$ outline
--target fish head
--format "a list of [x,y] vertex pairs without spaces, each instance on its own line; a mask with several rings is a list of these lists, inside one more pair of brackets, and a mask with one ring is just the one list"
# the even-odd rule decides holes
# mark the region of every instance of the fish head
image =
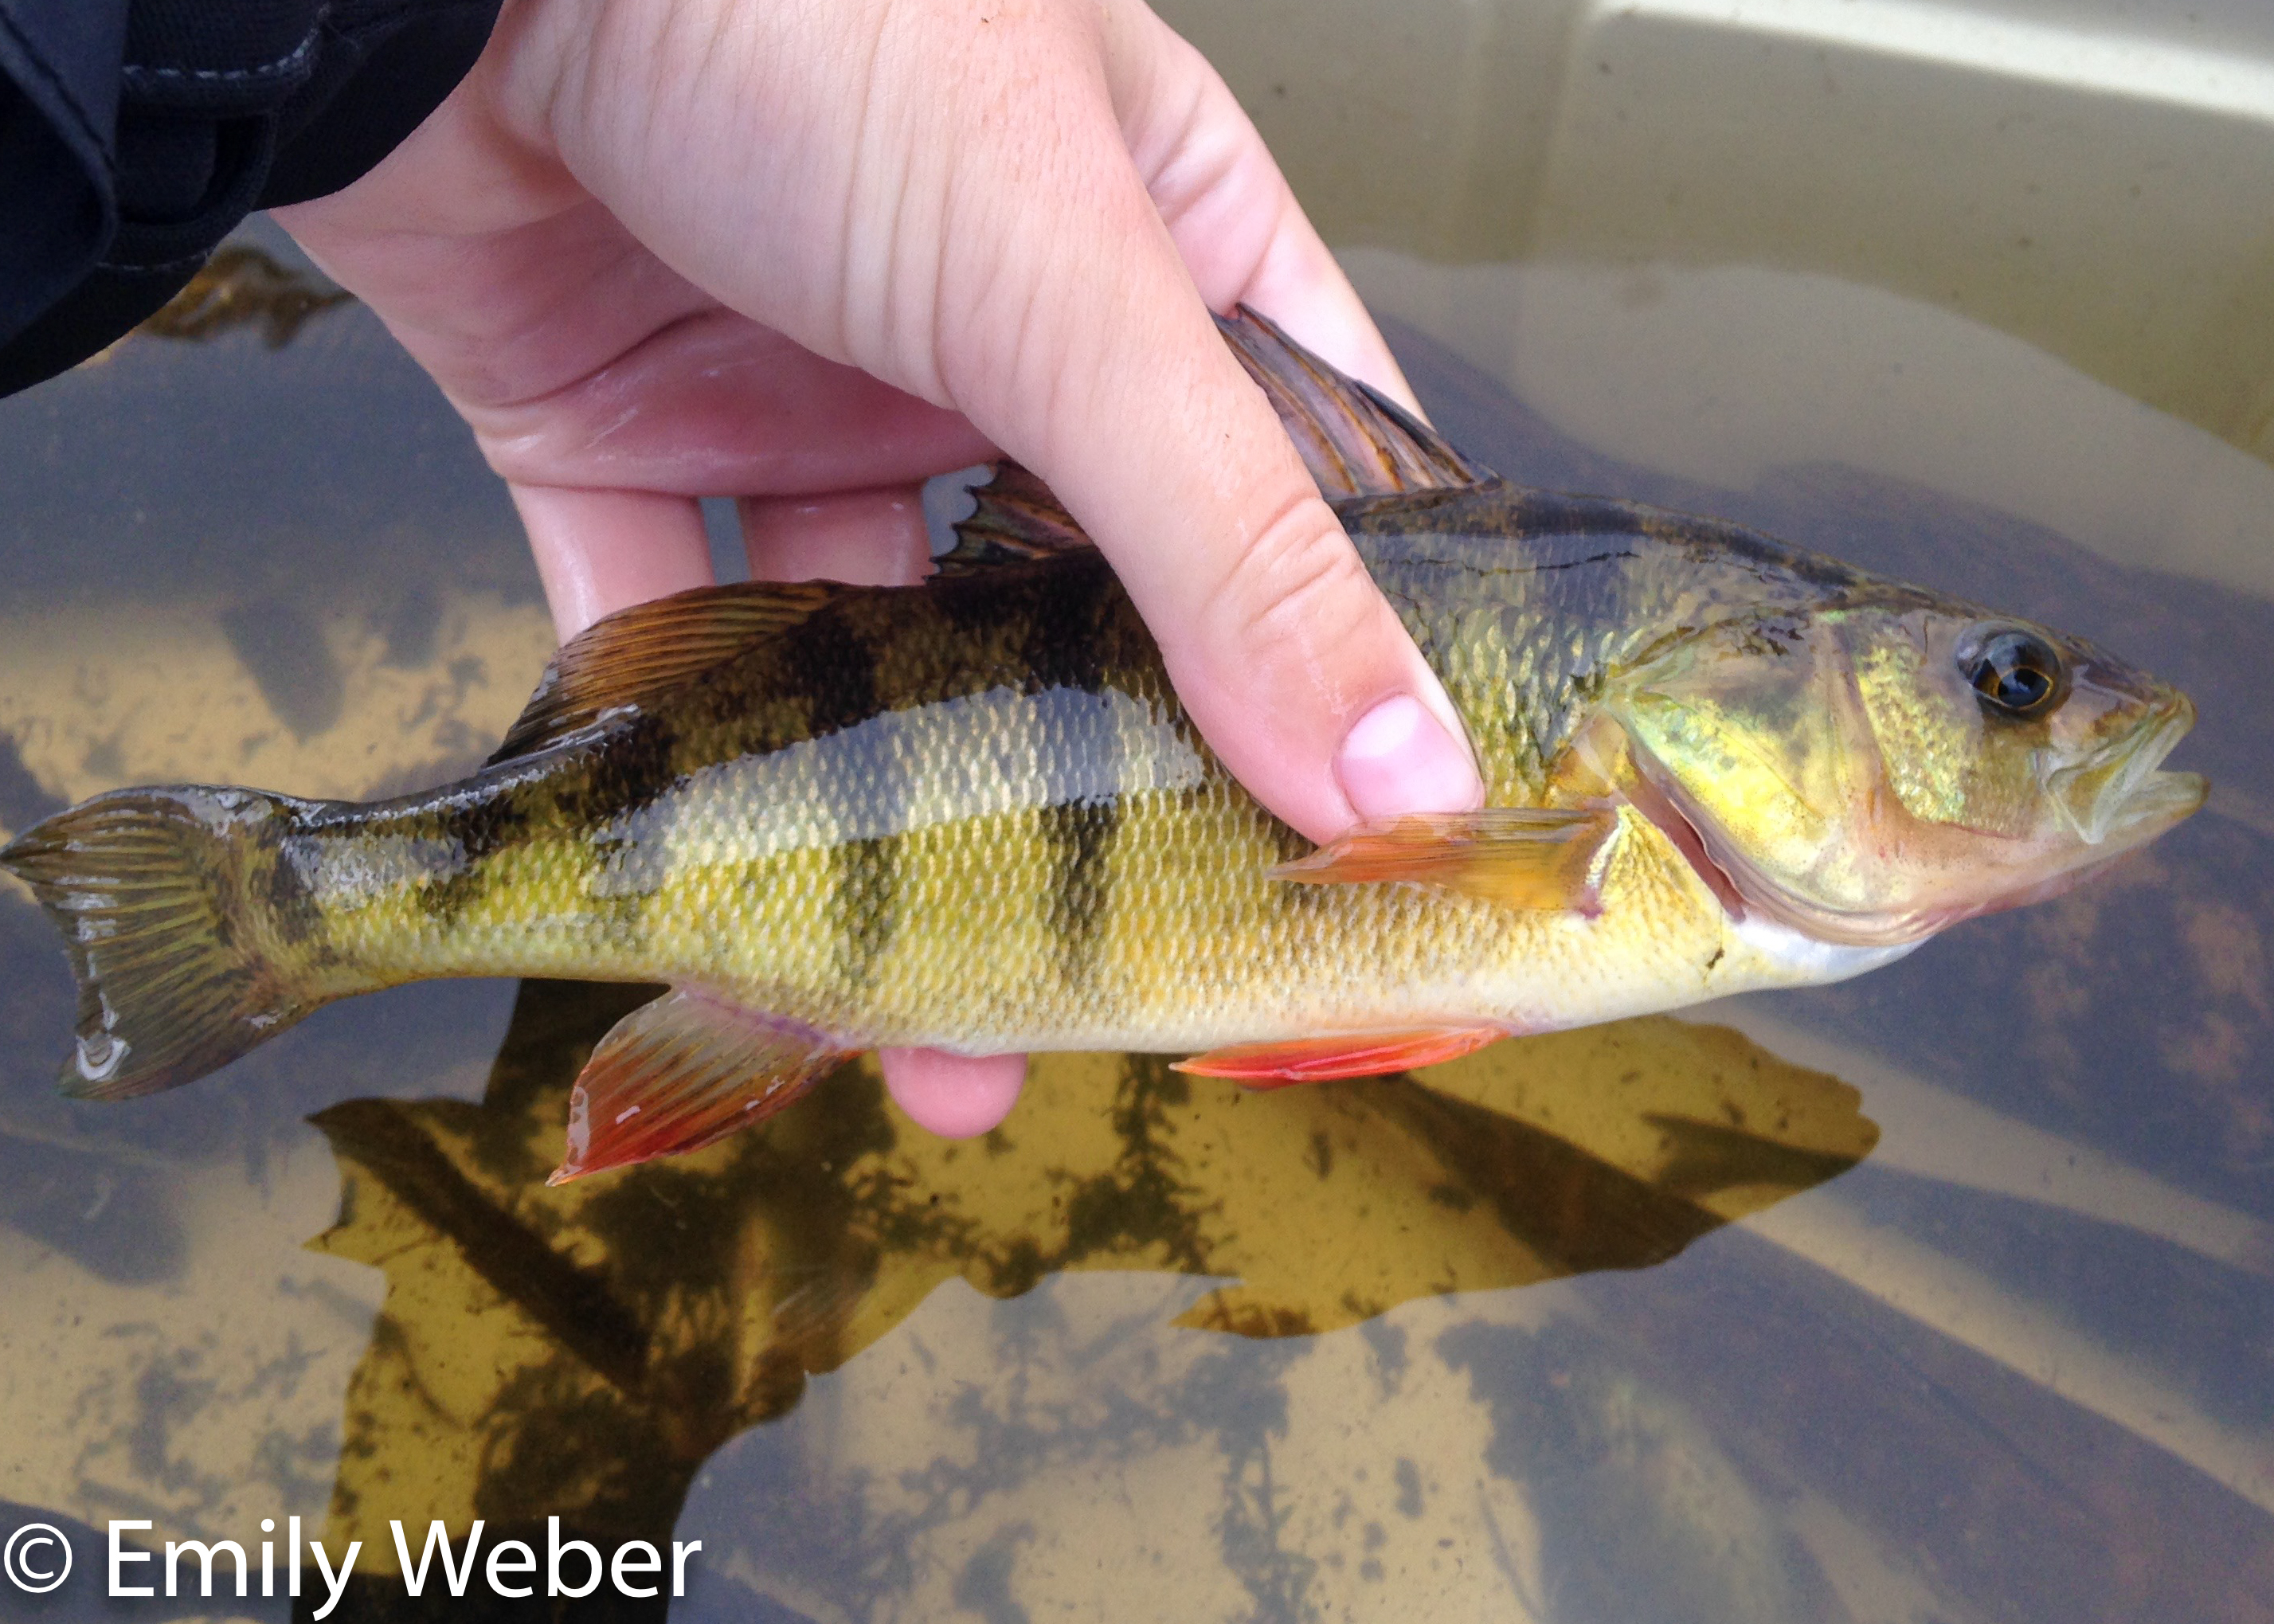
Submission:
[[2208,787],[2199,776],[2158,770],[2195,718],[2186,695],[2074,638],[1906,588],[1813,608],[1786,605],[1734,615],[1672,640],[1607,696],[1626,758],[1619,766],[1637,806],[1668,833],[1735,914],[1764,915],[1823,942],[1879,947],[1915,942],[1959,920],[2051,897],[2168,829],[2200,807]]

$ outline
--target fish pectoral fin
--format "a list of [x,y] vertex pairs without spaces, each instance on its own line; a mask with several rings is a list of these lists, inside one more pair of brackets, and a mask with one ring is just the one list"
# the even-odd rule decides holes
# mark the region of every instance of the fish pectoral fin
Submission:
[[567,1154],[547,1183],[557,1184],[584,1175],[697,1148],[771,1116],[800,1097],[815,1080],[855,1052],[807,1029],[775,1020],[689,989],[674,989],[623,1018],[606,1035],[576,1079],[570,1103]]
[[1261,387],[1328,501],[1418,491],[1468,488],[1493,481],[1495,475],[1467,459],[1425,425],[1371,387],[1348,376],[1298,344],[1269,320],[1242,304],[1231,318],[1217,317],[1219,330],[1253,380]]
[[1269,869],[1270,878],[1307,883],[1419,883],[1524,909],[1595,913],[1601,862],[1618,824],[1615,811],[1607,807],[1573,808],[1494,808],[1460,814],[1417,814],[1360,826],[1307,856]]
[[1021,465],[1008,460],[997,463],[991,481],[973,492],[978,504],[972,515],[954,526],[957,544],[937,560],[939,574],[956,575],[997,564],[1036,560],[1065,554],[1094,553],[1095,545],[1043,481]]
[[794,627],[852,589],[825,581],[788,583],[747,582],[692,590],[614,612],[571,639],[554,652],[529,702],[486,764],[493,765],[540,749],[599,720],[608,710],[638,709],[750,647]]
[[1298,1084],[1385,1074],[1448,1062],[1509,1035],[1503,1028],[1487,1024],[1353,1033],[1227,1047],[1173,1064],[1172,1069],[1189,1073],[1230,1079],[1253,1088],[1274,1088]]

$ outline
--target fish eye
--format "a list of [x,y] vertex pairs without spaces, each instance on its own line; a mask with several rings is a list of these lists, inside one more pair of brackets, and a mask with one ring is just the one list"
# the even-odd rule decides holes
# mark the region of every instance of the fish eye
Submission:
[[2025,630],[2008,628],[1969,640],[1960,651],[1961,667],[1986,710],[2018,718],[2037,717],[2052,710],[2066,694],[2067,673],[2058,651],[2043,638]]

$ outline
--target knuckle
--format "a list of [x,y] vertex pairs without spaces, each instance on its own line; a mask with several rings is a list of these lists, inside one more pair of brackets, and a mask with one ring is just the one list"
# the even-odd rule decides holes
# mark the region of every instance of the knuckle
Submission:
[[1208,597],[1207,614],[1261,655],[1276,649],[1337,647],[1348,638],[1364,636],[1374,615],[1378,592],[1346,535],[1316,495],[1299,495],[1284,502],[1234,553]]

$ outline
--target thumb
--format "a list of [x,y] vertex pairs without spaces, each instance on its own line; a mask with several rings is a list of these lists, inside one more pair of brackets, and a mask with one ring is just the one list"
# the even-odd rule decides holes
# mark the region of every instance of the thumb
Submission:
[[[1477,805],[1482,790],[1457,714],[1316,488],[1268,403],[1218,336],[1209,309],[1264,289],[1293,329],[1333,328],[1346,352],[1381,343],[1247,122],[1205,64],[1146,13],[1135,11],[1110,43],[1097,94],[1085,102],[1057,97],[1049,127],[1008,127],[1000,138],[1059,183],[1003,192],[983,267],[945,266],[940,381],[982,431],[1044,478],[1106,553],[1156,636],[1187,711],[1232,772],[1274,812],[1315,841],[1334,838],[1356,820]],[[1199,233],[1190,260],[1178,244],[1194,222],[1237,219],[1249,227]],[[953,297],[960,272],[980,291],[966,302]]]

